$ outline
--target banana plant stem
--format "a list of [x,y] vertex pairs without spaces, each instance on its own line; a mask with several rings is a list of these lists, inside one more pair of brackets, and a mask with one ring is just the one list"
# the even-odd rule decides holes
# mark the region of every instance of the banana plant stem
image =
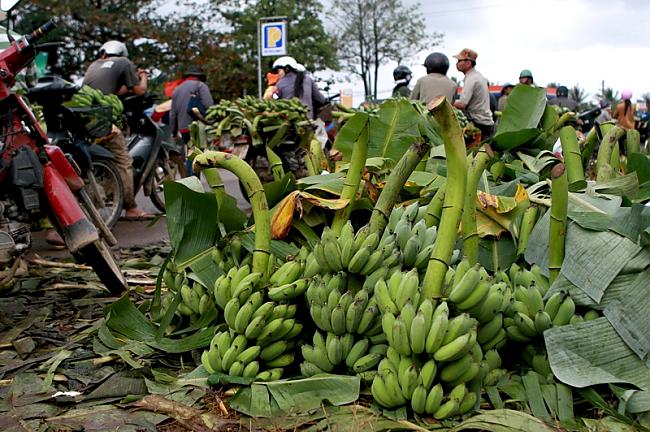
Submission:
[[376,232],[381,236],[388,221],[389,215],[398,199],[401,191],[404,185],[426,152],[430,149],[430,145],[422,141],[412,144],[393,169],[387,180],[378,200],[373,210],[369,225],[370,225],[370,233]]
[[603,138],[598,152],[596,164],[597,181],[600,182],[608,179],[613,176],[613,171],[610,164],[613,151],[615,145],[618,145],[618,142],[625,132],[625,130],[619,126],[614,126]]
[[198,172],[206,168],[213,168],[220,167],[230,171],[238,177],[244,187],[251,205],[255,223],[255,243],[252,261],[252,271],[262,273],[266,279],[270,254],[271,234],[270,214],[265,193],[261,183],[256,173],[246,162],[234,155],[216,151],[206,151],[195,158],[193,165],[193,171]]
[[423,297],[432,299],[435,303],[441,297],[443,284],[450,262],[457,235],[458,227],[462,216],[466,185],[466,150],[462,131],[450,104],[444,97],[439,97],[428,106],[439,127],[439,132],[443,138],[447,163],[447,175],[445,199],[437,238],[427,268],[423,283]]
[[353,151],[345,181],[340,198],[348,201],[348,204],[342,209],[337,211],[334,217],[331,228],[336,235],[339,235],[343,227],[349,219],[360,184],[367,157],[369,136],[368,122],[366,122],[354,145]]
[[568,183],[566,170],[564,164],[560,163],[552,167],[551,177],[552,181],[551,190],[551,203],[550,216],[549,239],[549,263],[550,283],[552,284],[559,274],[564,259],[565,249],[565,239],[567,222],[568,200]]
[[476,198],[478,183],[482,174],[486,167],[490,157],[485,146],[482,146],[470,163],[465,194],[464,206],[462,216],[463,251],[470,264],[473,265],[478,262],[479,244],[479,239],[477,227]]

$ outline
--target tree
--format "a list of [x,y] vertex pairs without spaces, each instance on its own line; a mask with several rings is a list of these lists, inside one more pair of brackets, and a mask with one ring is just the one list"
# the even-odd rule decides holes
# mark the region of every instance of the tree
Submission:
[[377,98],[377,86],[379,67],[390,60],[399,62],[426,48],[435,47],[442,39],[442,34],[427,35],[425,31],[425,22],[419,11],[419,4],[408,7],[403,4],[401,0],[333,0],[334,24],[337,29],[337,41],[338,55],[343,67],[362,78],[366,97]]
[[67,78],[82,75],[91,61],[95,59],[99,48],[105,41],[115,39],[124,41],[128,46],[130,58],[137,66],[162,70],[166,78],[179,77],[183,70],[193,63],[203,66],[207,73],[209,85],[217,97],[231,97],[241,94],[242,62],[238,54],[223,46],[228,35],[215,31],[209,24],[219,19],[218,11],[214,5],[190,0],[177,1],[177,8],[188,13],[160,17],[159,8],[166,2],[162,0],[34,0],[20,7],[17,31],[26,32],[52,17],[56,17],[58,28],[48,37],[49,41],[62,41],[64,45],[52,71]]
[[[288,55],[292,56],[309,70],[313,71],[328,68],[336,69],[338,65],[336,59],[336,48],[334,38],[328,35],[319,16],[323,13],[321,2],[317,0],[261,0],[247,2],[244,8],[234,7],[223,11],[223,16],[233,29],[227,45],[241,56],[243,61],[242,68],[243,85],[247,92],[257,94],[257,27],[259,18],[281,16],[288,17]],[[276,57],[262,57],[262,71],[268,71]]]
[[602,88],[596,96],[602,105],[604,103],[610,106],[612,106],[619,100],[619,96],[617,91],[616,91],[611,88]]
[[578,84],[569,89],[569,98],[573,99],[577,103],[579,108],[583,109],[586,104],[585,104],[588,94],[585,89],[581,88]]

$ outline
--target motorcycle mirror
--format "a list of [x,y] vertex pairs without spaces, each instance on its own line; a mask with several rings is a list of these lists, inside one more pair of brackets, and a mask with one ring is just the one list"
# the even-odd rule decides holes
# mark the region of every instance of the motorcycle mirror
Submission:
[[8,12],[12,10],[20,1],[21,0],[0,0],[0,10],[4,12]]

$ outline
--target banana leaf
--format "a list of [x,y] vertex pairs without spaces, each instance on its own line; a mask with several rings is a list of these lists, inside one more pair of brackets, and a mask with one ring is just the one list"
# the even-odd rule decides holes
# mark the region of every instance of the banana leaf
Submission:
[[456,427],[451,428],[449,432],[454,432],[466,430],[481,430],[493,432],[551,432],[557,429],[547,424],[541,420],[523,412],[507,409],[500,410],[495,410],[487,411],[472,417],[464,421]]
[[369,120],[369,116],[367,113],[357,112],[352,117],[347,120],[343,126],[338,132],[334,143],[333,148],[340,151],[343,154],[344,160],[350,160],[352,153],[353,146],[362,131],[364,131]]
[[249,387],[242,387],[229,401],[230,406],[237,411],[253,417],[266,417],[281,416],[299,413],[321,408],[324,401],[328,402],[333,405],[344,405],[355,401],[359,398],[360,381],[359,377],[335,375],[320,375],[303,379],[262,383],[254,383]]
[[633,153],[628,155],[627,165],[627,169],[629,173],[636,172],[638,179],[639,183],[643,184],[650,181],[650,157],[647,155],[639,153]]
[[272,211],[271,227],[273,239],[283,239],[287,237],[292,225],[296,212],[299,220],[305,210],[303,205],[303,201],[317,207],[330,210],[339,210],[350,204],[348,199],[328,199],[317,196],[305,191],[293,191],[286,196]]
[[634,172],[626,175],[613,178],[606,181],[588,185],[587,190],[602,194],[616,195],[629,198],[635,198],[639,192],[639,181],[636,172]]
[[[167,224],[170,242],[175,253],[174,260],[180,268],[190,265],[194,259],[200,258],[201,254],[214,245],[218,235],[216,217],[218,210],[217,201],[213,193],[205,193],[197,177],[190,177],[175,182],[165,181],[164,188],[167,216]],[[201,193],[197,191],[197,181],[201,189]]]
[[497,149],[502,150],[510,150],[519,147],[536,138],[543,132],[538,126],[546,108],[546,94],[544,88],[532,87],[521,85],[516,85],[510,95],[497,129],[493,142],[493,146]]
[[594,320],[572,325],[551,328],[544,332],[544,337],[550,364],[554,374],[558,379],[569,386],[581,388],[598,384],[617,383],[625,383],[634,385],[643,390],[650,390],[650,374],[646,365],[627,345],[607,319],[603,317]]
[[421,114],[413,107],[412,103],[405,99],[391,99],[381,104],[376,117],[374,116],[370,118],[370,132],[368,146],[368,157],[381,157],[390,159],[397,162],[410,146],[410,145],[421,137],[419,127]]
[[517,256],[516,249],[516,244],[508,234],[499,238],[493,237],[486,237],[479,240],[479,263],[488,270],[492,272],[499,270],[508,269],[512,263],[516,261]]
[[521,159],[526,167],[531,171],[539,175],[545,168],[558,162],[559,159],[552,153],[549,151],[541,151],[538,155],[534,157],[526,154],[522,152],[517,152],[517,156]]

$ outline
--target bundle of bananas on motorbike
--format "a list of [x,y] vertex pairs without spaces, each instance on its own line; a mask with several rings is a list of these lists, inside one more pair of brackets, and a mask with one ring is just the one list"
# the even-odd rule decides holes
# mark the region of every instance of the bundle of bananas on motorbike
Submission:
[[84,85],[78,92],[73,95],[71,99],[63,104],[65,106],[69,108],[90,108],[96,106],[110,107],[112,123],[118,125],[122,125],[122,115],[124,108],[122,102],[117,95],[112,94],[106,95],[99,90],[86,85]]
[[207,109],[204,120],[209,124],[204,128],[207,135],[207,142],[221,138],[228,133],[233,140],[246,134],[253,145],[267,145],[272,148],[286,139],[301,142],[301,136],[310,130],[311,122],[308,117],[307,108],[297,99],[261,100],[251,96],[247,96],[233,101],[222,100],[217,104]]

